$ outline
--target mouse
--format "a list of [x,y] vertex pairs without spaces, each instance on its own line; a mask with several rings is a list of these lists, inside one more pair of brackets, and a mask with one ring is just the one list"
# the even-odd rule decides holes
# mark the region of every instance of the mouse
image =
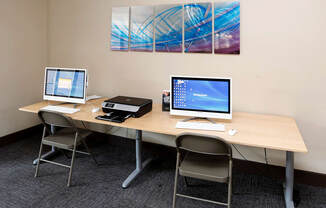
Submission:
[[237,132],[237,130],[236,129],[232,129],[228,131],[228,133],[230,136],[234,136]]
[[94,113],[98,112],[100,109],[101,108],[93,108],[92,111]]

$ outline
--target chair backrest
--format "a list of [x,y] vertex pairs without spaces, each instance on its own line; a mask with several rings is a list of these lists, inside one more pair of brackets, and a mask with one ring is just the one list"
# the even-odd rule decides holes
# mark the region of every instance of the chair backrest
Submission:
[[62,114],[57,112],[53,112],[44,110],[40,110],[38,113],[38,115],[40,119],[46,128],[49,130],[49,126],[54,126],[68,128],[72,128],[77,131],[77,129],[76,127],[70,118]]
[[179,153],[181,151],[179,150],[184,150],[197,153],[208,155],[217,155],[215,156],[221,155],[228,156],[232,157],[232,150],[231,146],[227,142],[220,138],[206,135],[196,134],[190,133],[186,133],[184,134],[178,135],[176,139],[176,146]]

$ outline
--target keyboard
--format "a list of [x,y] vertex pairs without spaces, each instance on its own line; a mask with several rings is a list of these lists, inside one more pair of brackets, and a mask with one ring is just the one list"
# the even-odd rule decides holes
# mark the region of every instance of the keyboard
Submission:
[[74,108],[65,107],[57,106],[49,105],[40,109],[43,110],[58,112],[68,114],[72,114],[80,111],[80,109]]
[[205,130],[216,131],[220,131],[224,132],[225,131],[225,127],[224,124],[217,124],[209,123],[191,122],[184,122],[179,121],[176,125],[176,128],[185,129]]

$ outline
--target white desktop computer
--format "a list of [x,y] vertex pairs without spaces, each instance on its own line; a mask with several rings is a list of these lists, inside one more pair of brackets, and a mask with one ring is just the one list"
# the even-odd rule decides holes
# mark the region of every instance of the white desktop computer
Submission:
[[175,115],[188,116],[198,118],[211,118],[228,119],[232,119],[232,82],[231,78],[222,78],[204,77],[182,76],[171,76],[171,91],[170,114]]
[[86,69],[59,68],[52,67],[46,67],[45,71],[44,86],[43,100],[60,101],[70,103],[85,104],[86,102],[87,73]]

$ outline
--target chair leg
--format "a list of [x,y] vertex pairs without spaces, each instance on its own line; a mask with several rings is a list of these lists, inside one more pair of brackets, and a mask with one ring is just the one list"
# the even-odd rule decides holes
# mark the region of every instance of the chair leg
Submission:
[[180,153],[177,153],[177,157],[176,168],[175,176],[174,189],[173,201],[173,205],[172,208],[175,208],[176,204],[176,197],[178,178],[179,161],[180,157]]
[[178,180],[177,182],[178,178],[178,167],[175,174],[174,192],[173,199],[173,206],[171,207],[175,208],[176,204],[176,198],[177,186]]
[[72,172],[74,164],[76,149],[77,145],[77,141],[78,133],[76,133],[74,145],[74,149],[73,150],[71,162],[69,174],[68,180],[67,187],[70,187],[71,184]]
[[39,160],[41,160],[41,156],[43,148],[43,140],[45,136],[46,132],[46,128],[44,125],[42,136],[40,147],[38,158],[38,160],[36,169],[34,177],[36,177],[34,178],[38,177],[39,170],[39,166],[41,161]]
[[232,159],[229,163],[229,174],[228,189],[228,206],[226,207],[230,208],[231,207],[232,195]]
[[94,155],[90,150],[86,142],[84,141],[86,140],[82,140],[82,142],[85,147],[87,151],[90,155],[94,161],[96,165],[99,165]]
[[71,183],[72,173],[75,157],[76,148],[75,146],[72,154],[71,164],[70,167],[69,176],[68,180],[67,187],[70,187]]
[[231,206],[232,191],[232,183],[231,178],[228,184],[228,206],[226,207],[230,208]]
[[39,166],[41,161],[40,162],[43,147],[43,142],[41,141],[39,153],[38,158],[36,169],[34,177],[36,177],[34,178],[38,177],[39,170]]

